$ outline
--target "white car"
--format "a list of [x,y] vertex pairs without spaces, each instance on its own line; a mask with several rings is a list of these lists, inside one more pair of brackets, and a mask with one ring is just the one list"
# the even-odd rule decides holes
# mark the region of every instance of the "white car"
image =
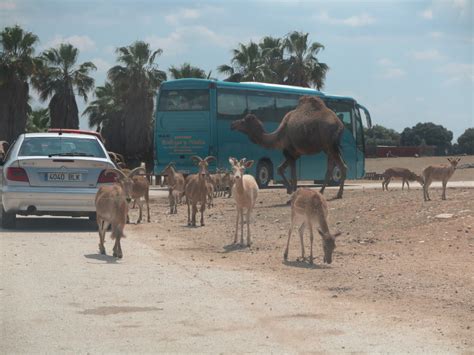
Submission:
[[36,215],[87,216],[91,219],[95,219],[95,195],[100,184],[108,184],[114,182],[114,174],[104,174],[105,169],[116,167],[110,158],[98,135],[93,132],[74,130],[55,130],[55,132],[41,133],[27,133],[20,135],[16,141],[10,148],[0,165],[1,227],[6,228],[15,228],[17,215]]

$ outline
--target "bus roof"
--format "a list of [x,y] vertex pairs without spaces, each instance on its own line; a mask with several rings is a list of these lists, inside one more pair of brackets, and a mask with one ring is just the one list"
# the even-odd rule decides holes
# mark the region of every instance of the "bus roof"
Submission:
[[161,84],[161,88],[165,90],[169,90],[181,88],[198,89],[202,89],[209,88],[210,85],[214,85],[219,88],[235,88],[251,90],[261,90],[269,92],[284,93],[292,93],[302,95],[314,95],[321,96],[328,99],[343,100],[356,101],[354,98],[345,96],[329,95],[323,92],[310,88],[286,85],[268,83],[254,82],[232,82],[208,79],[187,78],[183,79],[179,79],[166,81]]

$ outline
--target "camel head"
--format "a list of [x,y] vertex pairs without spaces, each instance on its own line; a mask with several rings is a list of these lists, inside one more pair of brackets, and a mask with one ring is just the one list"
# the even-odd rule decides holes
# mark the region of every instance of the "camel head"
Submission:
[[231,130],[235,130],[244,133],[248,135],[250,134],[254,135],[257,133],[263,133],[263,130],[264,131],[262,122],[254,115],[252,114],[247,114],[243,119],[233,121],[231,125]]
[[324,233],[321,229],[317,229],[322,238],[323,249],[324,253],[323,261],[326,263],[331,264],[332,262],[332,256],[333,252],[336,247],[335,240],[336,242],[336,237],[340,235],[341,231],[333,235],[328,232]]

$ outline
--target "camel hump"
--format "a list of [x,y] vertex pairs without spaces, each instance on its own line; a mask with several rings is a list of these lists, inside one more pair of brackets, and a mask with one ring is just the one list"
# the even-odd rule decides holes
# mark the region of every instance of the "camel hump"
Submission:
[[322,110],[326,108],[326,106],[323,101],[319,97],[306,95],[301,97],[300,96],[298,106],[303,106],[310,105],[312,109],[317,110]]

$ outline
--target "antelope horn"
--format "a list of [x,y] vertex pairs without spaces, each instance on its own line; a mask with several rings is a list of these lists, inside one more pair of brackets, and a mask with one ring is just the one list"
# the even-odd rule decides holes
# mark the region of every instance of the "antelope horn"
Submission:
[[121,170],[113,168],[108,168],[110,169],[106,169],[104,174],[106,175],[113,174],[115,173],[119,179],[127,179],[127,176]]
[[129,179],[130,178],[137,174],[141,173],[146,174],[146,172],[145,168],[141,167],[138,167],[134,169],[128,174]]
[[209,162],[213,160],[217,160],[216,157],[212,156],[209,156],[204,159],[204,160],[209,163]]

